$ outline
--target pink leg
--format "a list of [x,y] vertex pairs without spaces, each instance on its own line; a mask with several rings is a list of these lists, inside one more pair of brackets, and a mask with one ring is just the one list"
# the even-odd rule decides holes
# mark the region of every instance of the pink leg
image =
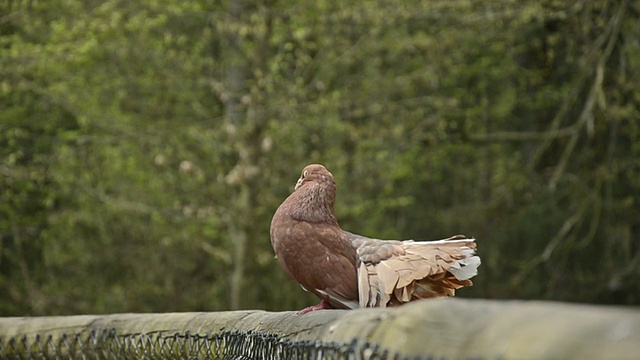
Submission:
[[302,315],[307,313],[309,312],[327,309],[333,309],[333,308],[329,303],[324,300],[322,300],[319,304],[312,306],[307,307],[297,312],[298,315]]

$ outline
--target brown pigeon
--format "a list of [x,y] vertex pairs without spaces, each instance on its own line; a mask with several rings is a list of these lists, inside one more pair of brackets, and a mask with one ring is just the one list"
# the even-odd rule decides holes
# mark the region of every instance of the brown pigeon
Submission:
[[295,186],[295,190],[277,209],[272,220],[270,233],[272,245],[278,260],[286,273],[308,291],[322,299],[320,304],[303,309],[299,313],[325,309],[354,309],[360,307],[379,307],[394,306],[418,299],[446,296],[453,296],[456,289],[472,285],[470,278],[476,275],[480,260],[475,254],[476,244],[474,240],[458,235],[445,240],[416,242],[412,240],[399,241],[373,239],[341,230],[334,213],[336,187],[333,175],[322,165],[312,164],[305,167]]

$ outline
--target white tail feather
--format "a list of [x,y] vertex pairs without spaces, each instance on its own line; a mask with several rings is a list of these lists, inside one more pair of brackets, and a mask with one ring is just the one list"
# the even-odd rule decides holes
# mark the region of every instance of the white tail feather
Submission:
[[454,264],[447,270],[454,275],[458,280],[467,280],[478,274],[478,268],[481,263],[480,257],[476,256],[472,256],[458,261]]

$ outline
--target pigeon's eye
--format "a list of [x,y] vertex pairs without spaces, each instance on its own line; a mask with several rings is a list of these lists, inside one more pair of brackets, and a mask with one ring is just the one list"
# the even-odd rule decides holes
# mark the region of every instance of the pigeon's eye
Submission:
[[304,178],[308,176],[308,170],[304,170],[302,176]]

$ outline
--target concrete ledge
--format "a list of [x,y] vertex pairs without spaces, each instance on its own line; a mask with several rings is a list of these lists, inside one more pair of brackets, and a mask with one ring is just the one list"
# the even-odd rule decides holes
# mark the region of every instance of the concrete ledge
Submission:
[[[628,358],[640,354],[640,309],[547,302],[521,301],[497,301],[450,298],[415,302],[398,308],[319,311],[300,316],[293,312],[237,311],[206,313],[123,314],[44,317],[0,318],[0,358],[39,356],[45,358],[56,350],[81,356],[93,351],[133,354],[152,351],[154,346],[164,346],[163,354],[175,354],[178,359],[188,350],[198,358],[207,358],[209,354],[250,354],[255,351],[284,351],[285,347],[303,343],[321,349],[323,344],[331,344],[331,350],[340,348],[360,353],[363,357],[386,350],[387,354],[413,357],[462,358],[605,358],[609,359]],[[241,349],[232,350],[230,340],[220,341],[216,334],[234,334],[240,337],[249,335],[252,340],[239,342]],[[149,345],[143,351],[137,348],[141,335]],[[197,341],[209,338],[207,353]],[[160,344],[159,340],[170,339],[170,344]],[[74,338],[81,346],[69,345]],[[252,343],[259,338],[260,346]],[[189,346],[180,343],[189,341]]]

